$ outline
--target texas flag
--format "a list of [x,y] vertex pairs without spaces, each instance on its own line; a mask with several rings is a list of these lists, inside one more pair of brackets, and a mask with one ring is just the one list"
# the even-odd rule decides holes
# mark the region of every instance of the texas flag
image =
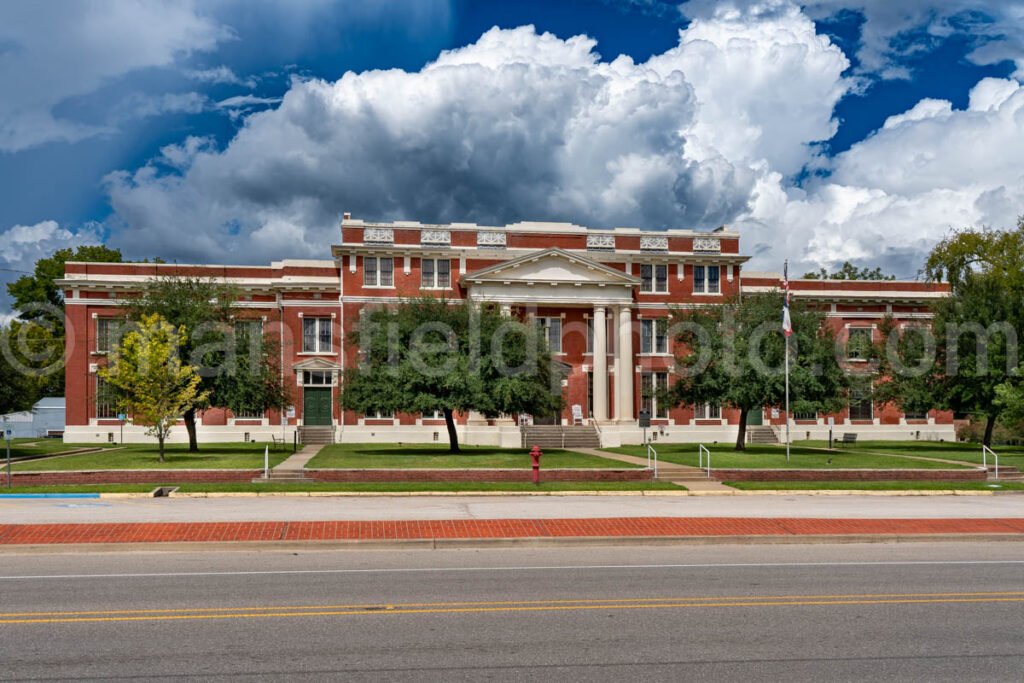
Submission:
[[792,334],[792,327],[789,308],[790,302],[790,298],[788,278],[788,259],[784,266],[783,280],[784,294],[784,299],[782,323],[783,334],[787,337]]

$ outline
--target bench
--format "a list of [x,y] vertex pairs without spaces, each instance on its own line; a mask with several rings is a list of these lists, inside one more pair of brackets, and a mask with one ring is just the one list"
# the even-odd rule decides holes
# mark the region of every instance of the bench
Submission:
[[839,443],[842,445],[852,445],[856,443],[857,439],[857,433],[844,433]]
[[285,444],[285,440],[284,436],[280,437],[273,435],[272,436],[273,443],[275,447],[274,449],[276,452],[279,448],[283,448]]

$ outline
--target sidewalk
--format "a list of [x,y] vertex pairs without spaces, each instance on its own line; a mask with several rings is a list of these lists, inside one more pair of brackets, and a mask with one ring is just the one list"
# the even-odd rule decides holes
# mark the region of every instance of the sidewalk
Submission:
[[87,544],[218,543],[255,542],[270,544],[286,542],[381,542],[475,540],[483,541],[607,539],[706,539],[767,540],[790,539],[894,540],[903,537],[939,537],[951,539],[981,536],[1024,541],[1024,518],[894,519],[760,518],[723,517],[715,518],[617,517],[580,519],[477,519],[358,521],[155,523],[104,523],[0,525],[0,546]]

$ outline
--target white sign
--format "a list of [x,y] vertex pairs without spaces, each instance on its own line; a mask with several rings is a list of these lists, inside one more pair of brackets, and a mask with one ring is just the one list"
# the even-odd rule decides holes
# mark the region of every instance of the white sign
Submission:
[[572,412],[572,416],[574,423],[578,422],[582,423],[583,419],[583,415],[582,406],[579,404],[573,404],[571,407]]
[[4,439],[8,441],[9,441],[13,439],[13,433],[12,429],[8,428],[7,427],[4,431]]
[[296,416],[296,409],[294,405],[290,405],[287,409],[286,414],[287,418],[295,418]]
[[831,416],[827,418],[828,422],[827,422],[830,427],[834,426],[835,421],[834,417]]
[[771,411],[771,417],[772,419],[776,419],[780,417],[780,413],[778,409],[779,408],[772,408]]

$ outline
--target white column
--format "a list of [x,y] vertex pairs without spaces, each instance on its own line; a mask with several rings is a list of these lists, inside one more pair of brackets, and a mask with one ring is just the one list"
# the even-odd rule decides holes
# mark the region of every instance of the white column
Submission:
[[632,422],[635,418],[634,414],[633,395],[634,372],[633,361],[631,311],[630,306],[623,306],[619,309],[618,320],[618,342],[616,362],[616,381],[618,405],[617,416],[619,422]]
[[608,421],[608,386],[606,309],[602,306],[595,306],[594,310],[593,325],[594,336],[593,345],[593,366],[592,370],[593,386],[593,418],[600,422]]

